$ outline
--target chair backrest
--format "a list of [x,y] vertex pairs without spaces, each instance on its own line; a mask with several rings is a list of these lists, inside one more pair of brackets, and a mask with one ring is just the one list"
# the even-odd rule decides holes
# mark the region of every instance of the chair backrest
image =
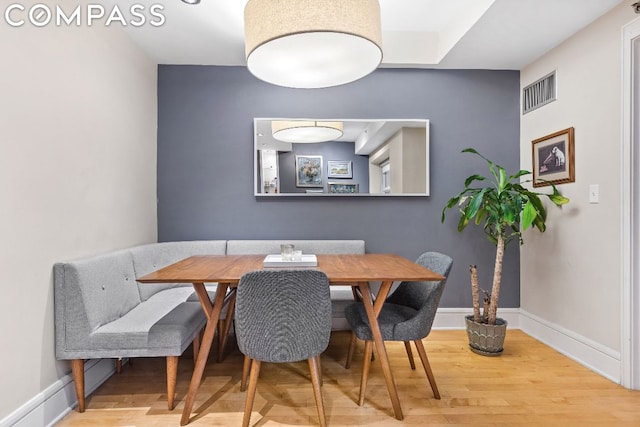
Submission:
[[419,257],[415,262],[426,268],[444,276],[446,278],[437,282],[402,282],[391,296],[387,298],[387,302],[410,307],[418,311],[417,315],[403,325],[399,326],[400,329],[412,329],[419,335],[426,336],[430,331],[447,279],[452,267],[453,259],[446,255],[436,252],[426,252]]
[[268,362],[291,362],[308,359],[322,353],[328,346],[331,328],[331,303],[328,277],[322,272],[315,270],[291,269],[293,270],[263,270],[246,273],[239,281],[236,300],[235,317],[236,339],[241,352],[253,359]]

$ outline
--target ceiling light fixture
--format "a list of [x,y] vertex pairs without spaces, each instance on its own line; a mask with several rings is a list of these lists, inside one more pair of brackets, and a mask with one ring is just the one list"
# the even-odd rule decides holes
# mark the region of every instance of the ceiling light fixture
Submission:
[[272,121],[272,134],[274,138],[280,141],[294,143],[314,143],[330,141],[340,138],[343,134],[343,122],[307,121]]
[[357,80],[373,72],[382,61],[380,8],[378,0],[283,0],[275,2],[271,0],[249,0],[245,9],[245,35],[247,66],[251,73],[261,80],[277,85],[294,88],[318,88],[336,86]]
[[184,3],[192,5],[199,4],[201,0],[182,0],[183,3],[184,1]]

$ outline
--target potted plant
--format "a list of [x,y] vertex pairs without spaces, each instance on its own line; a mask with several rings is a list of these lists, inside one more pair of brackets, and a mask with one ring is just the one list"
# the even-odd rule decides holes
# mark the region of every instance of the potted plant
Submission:
[[450,199],[442,211],[442,222],[445,222],[445,210],[458,206],[460,215],[458,231],[462,232],[471,222],[482,227],[487,237],[496,247],[496,251],[493,280],[491,292],[484,291],[484,301],[482,314],[480,308],[480,288],[478,284],[477,269],[475,265],[470,266],[473,306],[473,315],[466,317],[469,344],[473,352],[485,355],[497,355],[502,352],[506,328],[506,321],[497,317],[497,312],[502,274],[504,251],[507,244],[514,241],[523,244],[522,231],[534,226],[541,232],[545,231],[546,211],[541,199],[542,195],[558,206],[568,203],[569,199],[561,195],[553,184],[549,183],[552,189],[551,194],[533,192],[522,185],[520,178],[532,173],[523,169],[512,175],[507,175],[505,169],[486,158],[472,148],[467,148],[461,152],[476,154],[488,163],[490,176],[472,175],[465,180],[464,189],[458,194]]

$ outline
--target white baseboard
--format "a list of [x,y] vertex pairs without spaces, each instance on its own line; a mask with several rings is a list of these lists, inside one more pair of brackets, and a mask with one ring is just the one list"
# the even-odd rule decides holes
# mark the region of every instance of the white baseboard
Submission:
[[520,329],[534,338],[599,374],[619,384],[621,383],[621,353],[611,349],[569,330],[540,318],[523,310],[520,310]]
[[[73,380],[70,373],[55,382],[16,410],[0,421],[0,427],[32,427],[53,426],[76,406],[77,402]],[[85,391],[87,395],[91,393],[115,372],[115,363],[113,359],[88,360],[85,364]]]
[[[505,308],[499,310],[499,316],[507,321],[509,329],[519,329],[536,339],[601,375],[617,383],[621,383],[621,362],[620,353],[573,332],[517,308]],[[62,418],[77,405],[74,385],[70,374],[60,379],[12,413],[0,421],[0,427],[33,427],[52,426]],[[87,395],[91,393],[115,372],[114,359],[90,360],[85,365],[85,386]],[[464,317],[472,312],[467,308],[439,308],[432,329],[451,330],[460,330],[465,329]],[[348,325],[343,317],[332,318],[334,330],[348,329]]]
[[[433,329],[449,330],[455,330],[466,329],[465,320],[465,316],[472,314],[472,310],[468,308],[439,308],[436,315],[433,326]],[[498,316],[507,321],[507,325],[508,329],[519,329],[519,319],[520,317],[518,308],[506,308],[502,309],[499,309]]]

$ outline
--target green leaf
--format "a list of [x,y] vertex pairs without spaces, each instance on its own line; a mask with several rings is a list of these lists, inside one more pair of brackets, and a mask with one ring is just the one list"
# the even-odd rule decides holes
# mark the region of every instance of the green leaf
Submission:
[[457,205],[461,197],[462,196],[455,196],[457,197],[453,197],[448,201],[445,209],[447,208],[451,208]]
[[509,181],[519,178],[522,176],[531,174],[531,172],[526,170],[520,170],[519,172],[513,175],[509,176]]
[[476,175],[469,176],[465,181],[465,187],[468,187],[472,182],[477,181],[483,181],[487,179],[486,177],[479,175],[476,174]]
[[569,199],[563,196],[558,193],[559,194],[554,194],[548,195],[548,197],[555,205],[560,206],[569,203]]
[[484,187],[479,193],[475,194],[467,206],[465,210],[465,217],[469,220],[475,216],[478,211],[484,200],[484,195],[488,189]]
[[469,220],[466,216],[462,215],[461,214],[460,220],[458,224],[458,231],[461,232],[465,229],[469,222]]
[[462,153],[471,153],[475,154],[480,155],[475,149],[471,148],[466,148],[462,150]]
[[475,220],[475,224],[478,225],[485,220],[488,214],[488,213],[487,209],[483,208],[481,209],[480,209],[476,215]]
[[533,223],[538,214],[537,210],[530,200],[525,204],[522,214],[522,229],[525,230],[530,227]]
[[495,168],[496,165],[492,162],[488,160],[487,160],[490,166],[490,171],[495,180],[496,184],[499,184],[499,178]]
[[538,193],[534,193],[527,191],[526,194],[529,202],[531,202],[534,206],[539,215],[543,221],[546,221],[546,211],[542,202],[542,201],[537,194]]
[[509,204],[502,204],[501,208],[503,213],[503,219],[505,223],[509,224],[513,224],[516,220],[516,214],[513,209],[513,207]]
[[546,226],[544,220],[541,219],[539,215],[537,216],[536,216],[533,222],[533,223],[540,232],[544,232],[546,230]]
[[507,183],[507,177],[506,172],[504,168],[498,165],[499,177],[499,191],[503,191],[504,190]]

